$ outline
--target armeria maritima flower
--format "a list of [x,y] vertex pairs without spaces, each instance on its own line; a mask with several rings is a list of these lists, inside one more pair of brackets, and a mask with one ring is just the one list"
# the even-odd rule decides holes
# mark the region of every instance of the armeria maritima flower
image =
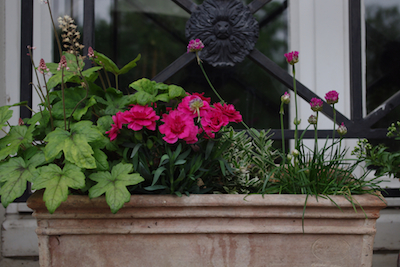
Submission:
[[309,123],[314,125],[317,124],[317,117],[315,115],[311,115],[308,119],[308,121]]
[[317,98],[312,98],[310,104],[312,110],[317,112],[318,111],[322,111],[323,103],[323,101],[321,99]]
[[338,127],[337,131],[341,137],[342,136],[345,135],[347,133],[347,129],[343,122],[342,122],[340,126]]
[[196,52],[201,51],[204,47],[204,45],[200,39],[196,39],[194,40],[190,40],[188,45],[187,48],[187,53],[192,52]]
[[328,104],[333,104],[338,103],[338,93],[335,91],[333,90],[326,93],[325,98]]
[[298,51],[294,51],[290,52],[283,55],[286,57],[287,62],[291,65],[293,65],[299,61],[298,57],[299,53]]
[[281,96],[281,102],[283,102],[285,104],[289,104],[290,102],[290,94],[287,92],[285,92],[284,95]]

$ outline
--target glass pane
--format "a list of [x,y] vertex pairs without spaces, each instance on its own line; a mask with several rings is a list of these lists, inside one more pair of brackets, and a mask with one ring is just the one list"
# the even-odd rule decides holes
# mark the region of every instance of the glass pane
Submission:
[[[188,41],[185,36],[185,27],[190,15],[173,2],[168,0],[95,0],[95,50],[110,57],[120,68],[141,54],[141,58],[137,67],[120,77],[119,84],[121,90],[126,91],[131,82],[142,77],[152,78],[186,52],[186,48]],[[249,126],[257,128],[280,128],[279,115],[280,96],[284,93],[286,88],[250,60],[246,58],[243,62],[238,64],[234,67],[220,68],[214,68],[204,62],[205,68],[214,85],[226,101],[234,104],[241,113]],[[254,16],[260,24],[259,38],[256,47],[283,68],[288,68],[283,55],[287,50],[287,1],[275,0],[262,7]],[[206,92],[206,95],[211,96],[213,101],[218,101],[208,85],[197,64],[194,62],[177,73],[166,82],[180,85],[189,92]],[[57,15],[69,14],[78,16],[77,21],[80,28],[82,27],[83,1],[64,0],[57,3]],[[243,4],[249,4],[251,0],[245,0]],[[193,1],[199,5],[204,1]],[[110,77],[112,83],[114,77]],[[76,8],[81,5],[81,9]]]
[[[400,90],[400,2],[396,0],[365,0],[366,39],[366,61],[367,73],[366,77],[367,91],[367,112],[369,113],[380,105],[391,96]],[[400,109],[396,109],[373,126],[379,128],[387,128],[393,122],[399,120],[398,116]]]

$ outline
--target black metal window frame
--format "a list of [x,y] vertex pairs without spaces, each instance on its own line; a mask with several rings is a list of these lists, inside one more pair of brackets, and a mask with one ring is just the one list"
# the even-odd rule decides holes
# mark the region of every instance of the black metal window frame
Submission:
[[[349,64],[350,68],[350,93],[351,113],[349,118],[339,112],[336,113],[337,121],[343,121],[349,131],[344,138],[357,138],[380,139],[386,138],[387,128],[372,128],[372,126],[400,104],[400,91],[395,94],[366,116],[363,116],[363,108],[362,96],[363,92],[362,61],[362,31],[361,0],[348,0],[349,14],[349,44],[350,60]],[[23,0],[21,4],[21,70],[20,101],[28,101],[29,106],[32,106],[32,67],[29,58],[24,56],[26,53],[26,47],[32,44],[33,40],[33,0]],[[286,70],[280,67],[257,49],[255,49],[247,56],[253,61],[288,88],[293,90],[292,77]],[[89,46],[95,47],[94,39],[95,17],[95,0],[84,0],[84,10],[83,41],[86,50]],[[152,79],[158,82],[163,82],[193,61],[195,57],[193,53],[189,54],[185,53],[177,59]],[[298,81],[296,81],[298,95],[308,102],[314,97],[318,97],[316,94]],[[190,14],[197,8],[197,4],[189,0],[170,0]],[[273,0],[253,0],[248,6],[253,14]],[[333,111],[331,106],[326,104],[321,112],[329,118],[333,120]],[[30,117],[32,115],[30,111],[24,107],[21,107],[20,112],[22,118]],[[325,138],[331,134],[331,130],[318,130],[318,134],[320,138]],[[282,137],[280,129],[272,129],[274,139],[279,141]],[[284,132],[285,139],[293,138],[294,130],[286,129]],[[308,130],[303,138],[313,138],[314,134],[314,130]],[[28,194],[26,192],[19,200],[25,200]]]

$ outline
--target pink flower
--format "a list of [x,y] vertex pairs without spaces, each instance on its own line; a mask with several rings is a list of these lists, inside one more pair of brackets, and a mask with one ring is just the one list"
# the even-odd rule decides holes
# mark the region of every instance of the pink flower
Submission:
[[341,136],[345,135],[347,133],[347,129],[344,124],[343,121],[339,127],[338,127],[337,131],[339,134]]
[[310,103],[311,107],[312,110],[317,112],[318,111],[322,111],[323,103],[324,102],[320,99],[316,98],[312,98]]
[[204,47],[204,45],[200,39],[196,39],[194,40],[190,40],[188,45],[187,48],[187,53],[192,52],[196,52],[201,51]]
[[88,50],[88,57],[90,58],[94,58],[95,57],[93,48],[91,47],[89,47]]
[[48,69],[43,58],[40,60],[40,61],[38,69],[41,74],[44,74],[44,71],[49,71],[49,67]]
[[285,92],[284,95],[281,96],[281,102],[283,102],[285,104],[289,104],[290,102],[290,94],[287,92]]
[[125,123],[126,123],[123,117],[123,113],[119,111],[119,112],[116,113],[116,115],[112,116],[112,118],[114,122],[115,123],[111,125],[111,130],[107,131],[106,134],[108,134],[110,138],[111,141],[115,140],[120,132],[120,129],[122,129],[122,125]]
[[138,131],[145,127],[150,130],[155,130],[156,126],[156,122],[160,117],[156,115],[155,111],[150,107],[146,106],[137,105],[133,105],[131,109],[129,111],[125,111],[122,116],[122,121],[123,119],[125,124],[126,122],[128,125],[127,127],[135,131]]
[[293,65],[299,61],[298,57],[299,53],[298,51],[294,51],[290,52],[283,55],[286,57],[287,62],[291,65]]
[[210,108],[209,104],[207,101],[203,101],[203,99],[199,96],[194,94],[186,97],[182,99],[182,101],[178,106],[178,110],[189,115],[193,118],[197,117],[199,118],[204,116]]
[[228,123],[227,123],[222,126],[226,126],[229,122],[234,122],[238,123],[242,121],[242,115],[239,113],[240,112],[235,110],[234,105],[230,104],[226,104],[222,105],[221,103],[215,103],[214,106],[216,109],[221,111],[223,116],[226,117],[227,117]]
[[333,90],[326,93],[325,98],[328,104],[333,104],[338,103],[338,93],[335,91]]
[[62,68],[66,68],[66,70],[69,70],[69,66],[68,68],[66,58],[64,55],[61,57],[60,63],[59,61],[59,65],[57,69],[58,71],[62,69]]
[[[200,97],[203,101],[204,101],[208,102],[210,105],[211,99],[210,97],[204,97],[204,92],[200,94],[201,93],[199,93],[196,92],[191,95]],[[190,95],[189,93],[186,94]]]
[[218,132],[221,128],[221,127],[226,126],[229,122],[229,121],[228,117],[223,115],[223,112],[219,109],[213,109],[205,115],[201,120],[201,124],[206,133],[214,132]]
[[166,142],[172,144],[178,141],[178,139],[184,139],[188,144],[192,144],[198,141],[197,140],[198,127],[194,123],[193,118],[189,114],[182,112],[178,110],[174,110],[167,114],[163,114],[163,118],[160,120],[165,123],[159,127],[159,132],[166,135],[163,138]]

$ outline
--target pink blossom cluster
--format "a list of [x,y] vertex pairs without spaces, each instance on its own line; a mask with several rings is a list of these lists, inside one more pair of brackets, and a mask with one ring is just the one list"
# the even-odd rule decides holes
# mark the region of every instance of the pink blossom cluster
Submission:
[[342,136],[346,134],[347,132],[347,128],[344,124],[343,121],[339,127],[338,126],[337,132],[340,133],[338,134]]
[[197,142],[199,134],[203,134],[204,138],[215,138],[215,134],[224,126],[228,125],[229,122],[241,122],[242,118],[241,114],[235,110],[234,106],[230,104],[215,103],[214,105],[210,105],[210,98],[203,97],[203,94],[194,93],[185,97],[175,110],[171,110],[167,113],[162,114],[162,118],[156,114],[155,110],[151,107],[138,105],[133,105],[130,110],[123,112],[118,112],[113,118],[114,123],[109,131],[105,133],[109,135],[111,141],[116,139],[123,125],[127,124],[127,128],[138,131],[145,127],[152,131],[156,130],[156,121],[160,119],[162,124],[158,127],[160,133],[164,135],[163,140],[171,144],[175,143],[180,139],[184,140],[188,144],[193,144]]
[[194,40],[190,40],[188,45],[187,48],[187,53],[193,52],[197,52],[202,50],[204,47],[204,45],[200,39],[196,39]]
[[48,69],[43,58],[40,60],[40,62],[38,67],[38,71],[42,74],[44,74],[45,70],[47,72],[49,71],[49,67]]
[[338,103],[338,92],[337,92],[333,90],[326,93],[325,98],[328,104],[333,104]]
[[281,96],[281,102],[283,102],[285,104],[289,104],[290,102],[290,94],[287,92],[285,92],[284,95]]
[[63,68],[66,68],[66,70],[69,70],[69,67],[67,65],[67,61],[65,55],[63,55],[60,60],[57,70],[58,71],[59,71]]
[[294,51],[290,52],[283,55],[286,57],[287,62],[291,65],[293,65],[299,61],[298,57],[299,53],[298,51]]
[[322,111],[323,103],[323,101],[321,99],[317,98],[312,98],[310,104],[312,110],[317,112],[318,111]]

